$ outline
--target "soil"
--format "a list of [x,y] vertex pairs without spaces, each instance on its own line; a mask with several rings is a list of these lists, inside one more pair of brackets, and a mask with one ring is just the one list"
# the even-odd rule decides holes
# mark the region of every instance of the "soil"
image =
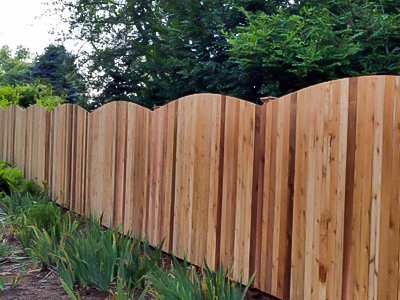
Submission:
[[[8,246],[8,252],[5,258],[0,260],[0,274],[5,278],[5,290],[0,293],[0,300],[53,300],[70,299],[65,292],[57,275],[50,270],[45,271],[34,265],[28,256],[23,252],[23,248],[20,242],[6,230],[6,233],[0,238],[7,242]],[[98,291],[92,288],[79,290],[82,300],[109,300],[109,293]],[[276,298],[267,295],[257,290],[253,289],[248,292],[246,300],[258,299],[259,300],[272,300]],[[164,265],[170,265],[171,257],[167,254],[163,254]],[[133,300],[137,300],[142,292],[138,290]],[[155,299],[148,294],[144,299],[149,300]]]

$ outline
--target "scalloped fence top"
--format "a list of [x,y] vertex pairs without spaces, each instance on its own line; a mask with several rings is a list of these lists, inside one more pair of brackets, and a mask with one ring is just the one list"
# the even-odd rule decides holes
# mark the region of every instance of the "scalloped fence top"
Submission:
[[226,266],[232,261],[234,279],[242,276],[245,283],[255,271],[254,286],[280,299],[343,299],[400,299],[400,231],[399,188],[400,182],[400,76],[371,76],[332,81],[307,88],[259,106],[236,98],[212,94],[201,94],[184,97],[153,111],[128,102],[114,102],[90,113],[77,106],[66,104],[50,112],[36,105],[23,111],[14,106],[0,111],[0,158],[16,164],[27,177],[47,181],[52,188],[52,196],[67,207],[81,214],[103,213],[106,226],[122,226],[136,234],[144,233],[153,246],[165,239],[164,250],[182,258],[186,253],[189,262],[202,266],[204,258],[213,269],[221,262]]

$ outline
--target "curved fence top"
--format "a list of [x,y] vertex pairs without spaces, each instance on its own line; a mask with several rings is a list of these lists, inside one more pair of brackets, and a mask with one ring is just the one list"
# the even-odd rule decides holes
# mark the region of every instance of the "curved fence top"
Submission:
[[400,225],[399,197],[400,168],[400,76],[369,76],[342,79],[316,85],[279,98],[261,106],[235,98],[216,94],[200,94],[183,97],[153,111],[129,102],[112,102],[90,113],[75,105],[63,105],[50,112],[37,106],[23,110],[12,107],[0,111],[0,158],[15,163],[27,177],[47,181],[52,188],[52,196],[67,207],[81,214],[104,214],[105,225],[112,226],[120,225],[136,234],[145,233],[153,246],[165,239],[164,249],[180,257],[186,256],[191,263],[202,265],[205,258],[211,267],[233,264],[233,277],[242,276],[245,282],[256,272],[254,285],[264,291],[282,299],[400,299],[399,273]]

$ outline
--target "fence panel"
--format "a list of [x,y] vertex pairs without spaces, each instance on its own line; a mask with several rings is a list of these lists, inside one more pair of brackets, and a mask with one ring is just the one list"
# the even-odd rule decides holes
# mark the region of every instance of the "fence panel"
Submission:
[[65,206],[81,214],[103,214],[105,226],[120,226],[135,235],[144,233],[152,245],[158,245],[165,237],[164,250],[202,266],[204,258],[213,269],[222,262],[226,267],[232,262],[234,278],[242,276],[245,283],[255,271],[254,286],[281,299],[400,299],[399,247],[400,201],[400,77],[386,76],[372,76],[333,81],[307,88],[260,106],[235,98],[209,94],[187,96],[154,111],[126,102],[113,102],[91,113],[69,103],[50,112],[36,106],[23,110],[13,106],[0,111],[0,159],[15,163],[28,178],[46,179],[52,188],[52,196]]

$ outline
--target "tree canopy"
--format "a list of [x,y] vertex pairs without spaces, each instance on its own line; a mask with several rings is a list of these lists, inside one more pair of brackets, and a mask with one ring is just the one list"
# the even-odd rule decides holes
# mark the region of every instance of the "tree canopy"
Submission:
[[88,108],[87,90],[82,76],[79,72],[75,63],[76,57],[66,51],[65,47],[61,45],[51,45],[44,49],[44,53],[32,59],[29,49],[19,46],[13,54],[11,49],[7,46],[3,46],[0,50],[0,106],[5,107],[13,104],[17,104],[22,107],[27,107],[33,104],[40,104],[49,110],[63,103],[75,103],[85,108]]
[[14,56],[11,49],[7,46],[3,46],[0,50],[0,86],[10,86],[23,84],[32,80],[31,75],[31,63],[28,61],[30,54],[28,49],[21,46],[17,47]]
[[[69,12],[66,20],[70,26],[70,31],[67,36],[85,41],[91,45],[91,51],[83,52],[87,75],[94,87],[102,92],[97,99],[101,103],[116,100],[130,100],[148,107],[159,105],[187,94],[202,92],[215,92],[255,99],[258,85],[257,67],[253,70],[243,70],[240,65],[230,59],[230,45],[222,30],[233,30],[245,21],[244,15],[234,7],[232,2],[227,0],[206,0],[202,1],[186,0],[126,0],[121,1],[99,0],[54,0]],[[238,0],[236,4],[244,7],[251,12],[261,11],[271,13],[288,5],[289,1]]]
[[281,9],[272,14],[259,13],[253,14],[241,9],[246,16],[247,24],[237,28],[237,31],[229,33],[230,50],[233,60],[246,69],[256,66],[260,67],[260,76],[264,79],[259,94],[270,93],[281,95],[320,82],[346,77],[376,74],[400,74],[400,54],[399,50],[400,36],[400,29],[399,5],[394,1],[346,1],[342,0],[328,1],[320,1],[308,0],[293,4],[294,10],[288,11]]
[[337,78],[373,74],[400,74],[399,41],[399,4],[394,0],[299,0],[289,1],[267,0],[52,0],[63,13],[70,30],[64,33],[67,38],[81,40],[91,46],[80,54],[81,67],[85,70],[85,75],[92,88],[98,91],[95,99],[99,105],[116,100],[129,100],[148,107],[158,106],[187,94],[203,92],[221,93],[257,102],[260,96],[272,95],[279,96],[306,86]]
[[44,53],[38,56],[32,66],[32,78],[39,79],[43,82],[49,83],[52,87],[56,95],[64,97],[64,103],[75,103],[84,107],[87,105],[87,89],[82,76],[78,71],[78,69],[75,63],[76,57],[67,51],[63,45],[50,45],[45,48]]

